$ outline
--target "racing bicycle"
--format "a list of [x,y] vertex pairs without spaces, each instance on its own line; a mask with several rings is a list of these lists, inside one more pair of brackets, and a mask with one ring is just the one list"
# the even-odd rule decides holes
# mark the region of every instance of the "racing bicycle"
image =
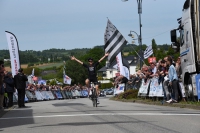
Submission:
[[90,83],[91,87],[91,91],[92,93],[91,98],[93,105],[93,107],[97,107],[97,100],[98,96],[97,98],[97,92],[95,86],[96,85],[92,82]]

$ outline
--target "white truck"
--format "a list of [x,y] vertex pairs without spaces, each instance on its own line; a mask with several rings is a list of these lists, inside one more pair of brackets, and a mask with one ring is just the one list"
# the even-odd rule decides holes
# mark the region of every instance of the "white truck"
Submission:
[[[171,30],[171,36],[172,48],[173,48],[180,52],[181,61],[182,75],[182,82],[185,87],[186,97],[194,99],[197,95],[197,90],[195,76],[200,73],[200,23],[200,19],[199,21],[200,15],[200,0],[186,0],[183,6],[182,15],[182,17],[178,19],[177,20],[179,24],[179,26],[177,29]],[[178,39],[176,33],[178,30],[180,34],[180,36]]]

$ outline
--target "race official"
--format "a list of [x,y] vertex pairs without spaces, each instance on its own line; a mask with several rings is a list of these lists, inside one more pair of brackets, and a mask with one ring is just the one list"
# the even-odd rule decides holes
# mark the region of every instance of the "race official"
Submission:
[[18,74],[14,76],[14,80],[15,88],[17,89],[18,93],[18,107],[21,108],[26,107],[25,104],[25,100],[24,102],[25,96],[25,91],[26,85],[26,81],[28,81],[27,77],[26,76],[25,74],[24,76],[23,69],[20,68],[18,71]]

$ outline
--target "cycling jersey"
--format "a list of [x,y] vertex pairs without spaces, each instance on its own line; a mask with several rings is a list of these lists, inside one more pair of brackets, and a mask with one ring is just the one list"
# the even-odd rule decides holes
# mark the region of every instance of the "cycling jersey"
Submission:
[[88,65],[84,63],[83,64],[84,67],[87,68],[88,72],[88,78],[90,81],[91,82],[97,82],[97,79],[96,68],[99,64],[99,62],[95,62],[97,63],[92,64],[92,66]]

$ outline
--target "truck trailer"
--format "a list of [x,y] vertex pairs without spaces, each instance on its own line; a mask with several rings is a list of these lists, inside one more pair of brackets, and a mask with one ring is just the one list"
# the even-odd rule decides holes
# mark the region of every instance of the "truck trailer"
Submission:
[[[197,96],[197,90],[196,81],[195,79],[196,75],[200,73],[200,22],[199,20],[200,16],[200,8],[199,10],[200,4],[200,0],[186,0],[183,6],[182,13],[182,17],[177,19],[178,23],[179,23],[179,27],[176,29],[171,30],[171,36],[172,48],[173,48],[178,52],[180,52],[181,64],[182,73],[181,77],[183,85],[184,85],[186,94],[185,94],[187,98],[192,98],[190,99],[195,100]],[[177,33],[181,34],[179,35],[181,36],[177,37]]]

